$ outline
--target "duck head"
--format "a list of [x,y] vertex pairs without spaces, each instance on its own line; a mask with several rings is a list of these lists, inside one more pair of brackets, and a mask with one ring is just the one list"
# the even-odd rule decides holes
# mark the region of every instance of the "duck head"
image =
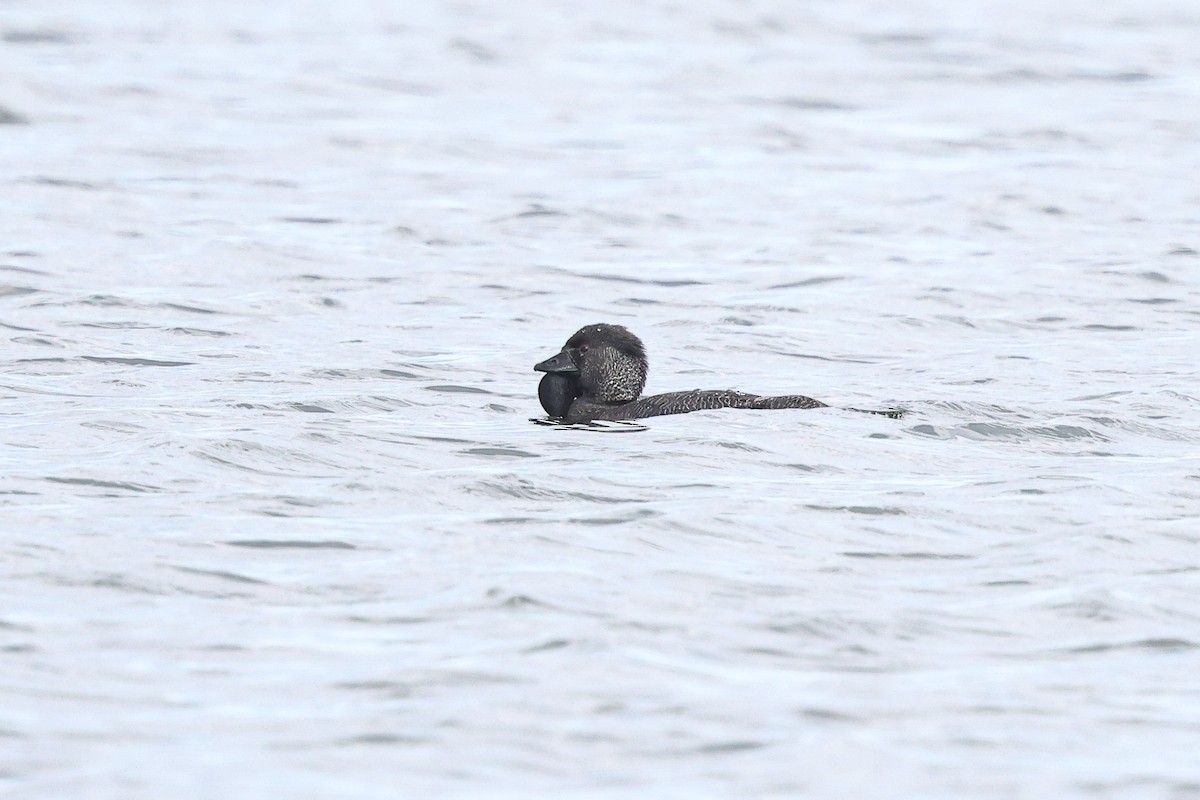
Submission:
[[534,366],[534,370],[546,373],[539,386],[539,401],[550,416],[563,417],[576,398],[582,397],[591,402],[609,405],[620,405],[638,399],[645,385],[648,372],[648,364],[642,342],[622,325],[594,324],[583,327],[569,339],[558,354]]

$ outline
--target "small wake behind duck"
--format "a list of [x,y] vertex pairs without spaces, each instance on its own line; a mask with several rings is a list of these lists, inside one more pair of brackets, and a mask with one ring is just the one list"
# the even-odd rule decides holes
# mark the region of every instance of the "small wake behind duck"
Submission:
[[[762,396],[729,390],[691,390],[641,397],[648,373],[648,360],[641,340],[621,325],[595,324],[586,326],[571,337],[558,354],[535,365],[534,370],[545,373],[538,387],[539,401],[550,418],[572,424],[602,421],[619,422],[650,417],[724,408],[763,410],[824,408],[827,404],[804,395]],[[875,410],[847,409],[897,419],[905,413],[900,409]]]

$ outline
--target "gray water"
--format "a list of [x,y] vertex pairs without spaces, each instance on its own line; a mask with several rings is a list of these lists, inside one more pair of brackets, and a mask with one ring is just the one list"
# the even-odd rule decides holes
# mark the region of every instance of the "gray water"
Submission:
[[[208,2],[0,1],[0,506],[0,796],[7,798],[649,797],[980,798],[1200,798],[1200,18],[1193,0],[550,3]],[[836,407],[814,411],[717,411],[647,420],[643,430],[539,427],[534,365],[591,322],[624,323],[645,340],[652,362],[650,393],[701,387],[812,395]],[[849,412],[847,407],[906,407],[901,421]]]

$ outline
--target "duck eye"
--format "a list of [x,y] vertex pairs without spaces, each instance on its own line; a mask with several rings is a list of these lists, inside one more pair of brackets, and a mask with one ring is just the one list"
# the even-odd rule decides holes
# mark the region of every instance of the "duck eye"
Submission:
[[581,344],[578,349],[580,353],[586,352],[589,350],[589,346],[586,344]]

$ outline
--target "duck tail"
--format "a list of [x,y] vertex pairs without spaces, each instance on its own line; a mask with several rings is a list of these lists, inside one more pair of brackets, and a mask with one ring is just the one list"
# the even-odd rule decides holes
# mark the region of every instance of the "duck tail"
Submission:
[[862,413],[878,415],[884,416],[893,419],[901,419],[906,412],[904,409],[868,409],[852,408],[848,407],[846,410]]

